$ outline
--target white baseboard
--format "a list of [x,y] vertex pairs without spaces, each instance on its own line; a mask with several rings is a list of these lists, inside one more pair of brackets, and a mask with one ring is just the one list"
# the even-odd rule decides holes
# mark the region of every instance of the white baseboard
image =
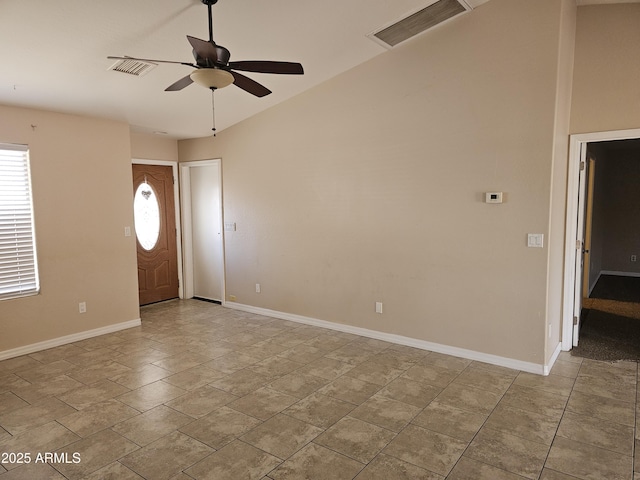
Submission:
[[141,325],[141,318],[129,321],[123,322],[111,325],[48,340],[0,352],[0,361],[3,360],[28,354],[75,342],[102,335],[115,332],[126,329],[136,327]]
[[[317,319],[289,313],[271,310],[227,301],[223,306],[233,309],[261,315],[339,331],[421,349],[491,364],[541,375],[548,375],[551,367],[543,365],[475,351],[416,339],[399,335],[376,331],[364,328]],[[551,366],[560,352],[559,347],[552,358]]]
[[640,277],[640,273],[636,272],[632,272],[612,271],[601,271],[599,275],[610,275],[619,276],[636,277]]
[[597,277],[593,283],[589,288],[589,297],[602,275],[620,276],[633,277],[640,277],[640,273],[632,272],[610,271],[600,271],[597,276]]
[[547,365],[544,365],[544,370],[543,375],[547,376],[548,375],[549,375],[551,370],[562,350],[562,344],[560,341],[557,345],[555,350]]

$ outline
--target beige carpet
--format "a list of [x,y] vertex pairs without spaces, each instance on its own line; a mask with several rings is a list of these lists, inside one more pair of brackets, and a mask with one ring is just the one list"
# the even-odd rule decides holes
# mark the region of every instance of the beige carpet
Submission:
[[583,301],[583,308],[590,310],[595,310],[632,319],[636,319],[640,320],[640,303],[628,302],[608,299],[592,298],[585,298]]

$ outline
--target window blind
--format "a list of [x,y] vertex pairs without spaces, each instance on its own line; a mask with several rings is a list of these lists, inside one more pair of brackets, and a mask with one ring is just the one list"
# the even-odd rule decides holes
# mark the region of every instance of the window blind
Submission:
[[39,290],[39,284],[35,243],[28,149],[25,145],[0,144],[0,300],[36,294]]

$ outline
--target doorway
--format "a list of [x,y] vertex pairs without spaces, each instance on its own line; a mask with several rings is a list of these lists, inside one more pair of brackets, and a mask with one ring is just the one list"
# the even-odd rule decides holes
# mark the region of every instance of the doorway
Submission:
[[[591,230],[597,230],[597,226],[590,221],[596,221],[598,207],[592,204],[588,215],[589,197],[588,185],[592,184],[591,194],[599,187],[592,185],[597,182],[593,163],[589,162],[590,157],[598,157],[598,172],[602,172],[605,166],[602,146],[632,142],[639,145],[640,129],[622,131],[572,135],[570,139],[570,147],[567,203],[567,216],[565,250],[563,320],[562,350],[570,350],[579,344],[583,302],[588,296],[588,292],[594,289],[598,275],[611,273],[602,262],[602,239],[599,233],[586,235],[587,231],[585,224]],[[628,273],[631,269],[614,263],[610,265],[618,265],[613,273]],[[631,262],[633,253],[629,251],[621,255]],[[597,191],[594,200],[598,202]]]
[[182,216],[183,222],[184,292],[185,298],[196,298],[222,304],[224,300],[224,255],[221,160],[198,161],[181,163],[180,177]]
[[173,171],[171,166],[140,164],[132,164],[134,200],[134,220],[137,250],[139,301],[140,305],[145,305],[179,297],[178,257],[177,252],[177,235],[174,198],[174,188]]

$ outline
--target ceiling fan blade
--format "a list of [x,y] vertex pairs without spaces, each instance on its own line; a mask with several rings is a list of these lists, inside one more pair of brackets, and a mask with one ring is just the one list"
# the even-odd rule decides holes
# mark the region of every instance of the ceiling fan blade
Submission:
[[193,81],[190,76],[191,75],[187,75],[174,83],[165,89],[165,91],[179,91],[193,83]]
[[127,56],[108,56],[107,59],[124,60],[132,60],[145,62],[156,63],[179,64],[193,67],[197,68],[197,66],[191,63],[175,61],[162,60],[150,59],[145,59]]
[[229,62],[229,68],[245,71],[261,73],[280,74],[304,74],[303,66],[299,63],[274,61],[238,61],[238,62]]
[[216,45],[213,41],[207,41],[203,40],[187,35],[188,40],[196,54],[197,58],[203,59],[207,61],[207,66],[213,67],[216,62],[218,61]]
[[270,90],[254,80],[239,73],[231,71],[230,73],[234,76],[234,84],[240,88],[258,97],[263,97],[273,92],[270,91]]

